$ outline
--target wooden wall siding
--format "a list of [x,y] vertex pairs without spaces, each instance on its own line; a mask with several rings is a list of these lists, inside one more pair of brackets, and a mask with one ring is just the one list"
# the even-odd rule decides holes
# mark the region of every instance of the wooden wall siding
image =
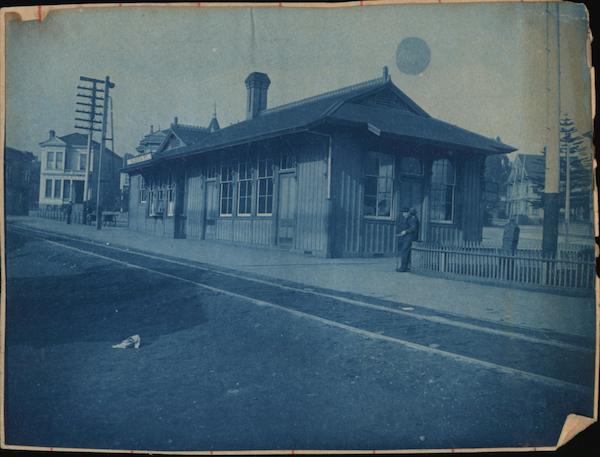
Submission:
[[233,220],[232,216],[227,218],[218,218],[216,221],[216,231],[215,236],[217,240],[233,241]]
[[483,159],[479,156],[473,156],[470,160],[466,160],[463,164],[463,174],[462,187],[463,191],[462,208],[462,229],[464,241],[481,241],[482,237],[483,217],[481,198],[481,194],[483,166]]
[[364,226],[364,248],[363,252],[366,254],[387,254],[394,252],[394,222],[384,222],[366,219]]
[[461,230],[452,224],[441,224],[431,223],[429,235],[432,242],[437,242],[447,244],[454,244],[458,242],[462,239],[462,234]]
[[253,220],[252,225],[253,225],[252,238],[251,243],[259,245],[270,245],[272,241],[273,222],[271,217],[265,217],[261,218],[257,218]]
[[186,237],[192,239],[196,239],[198,240],[202,238],[203,222],[204,190],[203,180],[199,173],[194,170],[189,170],[187,178],[187,183],[185,199],[186,227]]
[[363,173],[362,155],[364,143],[358,134],[340,129],[334,137],[334,152],[333,161],[334,165],[333,184],[333,197],[335,201],[334,208],[333,257],[360,255],[363,249],[362,242],[363,225],[362,209],[363,191],[362,187]]
[[298,150],[297,173],[297,210],[294,249],[313,252],[325,255],[327,234],[326,229],[327,205],[326,194],[327,179],[326,175],[327,169],[327,147],[325,143],[326,138],[321,139],[321,144],[308,144]]
[[140,174],[131,176],[130,194],[129,217],[129,228],[149,235],[165,237],[174,237],[174,217],[147,217],[147,204],[140,204],[139,199]]
[[253,244],[253,237],[254,221],[248,217],[237,217],[232,223],[232,227],[233,241],[237,243],[248,244]]
[[145,218],[146,206],[141,204],[139,200],[140,198],[139,191],[141,175],[133,175],[130,182],[129,205],[128,223],[130,229],[137,231],[144,232],[145,230]]

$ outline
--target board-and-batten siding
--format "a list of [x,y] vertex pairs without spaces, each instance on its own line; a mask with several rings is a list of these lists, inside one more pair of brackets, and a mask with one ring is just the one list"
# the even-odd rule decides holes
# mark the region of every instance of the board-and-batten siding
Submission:
[[316,254],[325,255],[327,231],[326,225],[327,211],[326,189],[327,183],[327,158],[326,147],[321,144],[306,145],[298,155],[297,172],[297,201],[296,234],[294,245],[294,249],[302,251],[309,251]]
[[482,237],[483,221],[483,207],[480,202],[482,197],[481,194],[483,170],[484,159],[480,156],[473,156],[470,160],[466,160],[463,164],[463,186],[462,184],[463,194],[462,205],[463,217],[462,224],[464,241],[481,241]]
[[200,176],[199,169],[189,169],[187,177],[187,182],[185,199],[186,231],[186,237],[190,239],[194,239],[198,240],[202,238],[203,222],[204,189],[203,178]]
[[141,232],[146,232],[146,220],[147,204],[140,203],[140,185],[141,175],[132,175],[130,182],[130,192],[129,196],[130,200],[129,204],[128,223],[130,229]]
[[335,136],[333,158],[334,170],[333,177],[333,196],[336,202],[334,215],[333,244],[334,256],[355,256],[361,254],[362,204],[362,166],[360,141],[356,142],[357,136],[341,131]]
[[173,237],[174,233],[174,217],[151,217],[147,216],[147,203],[141,204],[139,199],[140,197],[139,193],[141,174],[131,176],[130,187],[129,224],[129,228],[149,235],[168,237]]

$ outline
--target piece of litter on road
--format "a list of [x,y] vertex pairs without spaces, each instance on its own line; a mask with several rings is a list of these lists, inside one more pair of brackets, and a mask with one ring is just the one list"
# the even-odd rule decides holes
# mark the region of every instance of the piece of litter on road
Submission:
[[402,307],[401,309],[404,311],[414,311],[414,308],[412,307]]
[[140,347],[141,340],[140,336],[136,334],[127,338],[120,343],[112,346],[112,348],[128,348],[132,347],[136,349]]
[[438,348],[439,346],[439,344],[433,343],[428,345],[430,346],[428,347],[434,348]]
[[421,435],[420,437],[419,435],[419,440],[422,441],[426,440],[425,439],[425,436]]

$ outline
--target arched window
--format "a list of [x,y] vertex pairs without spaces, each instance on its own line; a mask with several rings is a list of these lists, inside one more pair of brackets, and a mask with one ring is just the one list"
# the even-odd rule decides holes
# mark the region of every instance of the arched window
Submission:
[[441,159],[433,161],[431,181],[431,222],[452,222],[454,217],[455,171],[454,164],[448,159]]

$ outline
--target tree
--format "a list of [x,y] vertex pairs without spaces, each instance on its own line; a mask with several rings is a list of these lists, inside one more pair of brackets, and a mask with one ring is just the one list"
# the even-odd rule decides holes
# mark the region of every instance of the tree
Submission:
[[560,122],[560,138],[561,186],[560,184],[562,208],[569,207],[569,220],[574,216],[578,219],[589,220],[589,208],[591,199],[592,169],[591,151],[584,146],[584,138],[580,135],[571,118],[566,113]]
[[[560,178],[559,195],[560,209],[564,212],[566,207],[567,197],[567,181],[569,181],[569,190],[570,216],[580,220],[590,221],[590,212],[592,185],[592,157],[591,150],[585,146],[585,136],[589,136],[589,134],[580,135],[572,119],[566,113],[560,121]],[[533,179],[534,191],[540,195],[544,193],[544,176]],[[546,147],[541,153],[546,156]],[[539,205],[543,205],[540,198]]]

